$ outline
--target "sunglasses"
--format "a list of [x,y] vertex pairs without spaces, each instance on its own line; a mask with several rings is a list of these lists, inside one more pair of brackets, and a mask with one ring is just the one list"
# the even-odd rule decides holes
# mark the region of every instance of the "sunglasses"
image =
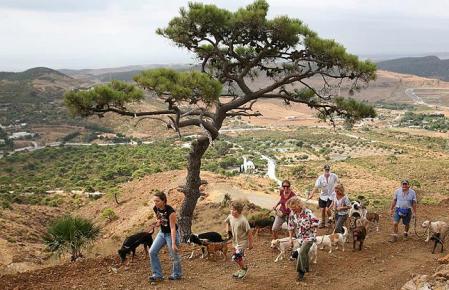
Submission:
[[282,187],[287,188],[291,187],[289,186],[291,185],[282,185]]

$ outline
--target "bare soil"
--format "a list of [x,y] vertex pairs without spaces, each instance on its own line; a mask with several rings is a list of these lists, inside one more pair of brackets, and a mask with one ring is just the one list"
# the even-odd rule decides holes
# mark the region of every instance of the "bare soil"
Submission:
[[[318,262],[306,276],[305,282],[297,283],[294,262],[284,260],[274,263],[277,254],[270,249],[270,235],[264,234],[255,239],[255,248],[247,252],[247,260],[251,271],[244,280],[236,281],[231,276],[238,266],[228,258],[225,263],[220,256],[207,259],[195,258],[191,260],[187,259],[193,247],[183,244],[181,248],[184,279],[175,282],[166,280],[154,286],[147,281],[150,271],[148,259],[141,248],[138,249],[137,259],[127,267],[119,267],[117,255],[101,256],[20,274],[0,276],[3,289],[204,289],[234,289],[238,287],[249,289],[288,289],[294,287],[301,289],[370,289],[399,289],[414,273],[425,274],[432,273],[438,265],[436,260],[446,254],[431,254],[431,244],[427,245],[413,233],[407,240],[401,240],[393,244],[388,242],[390,230],[389,217],[385,211],[381,215],[380,232],[370,231],[362,251],[352,251],[352,245],[347,243],[345,252],[338,250],[329,255],[326,251],[318,251]],[[222,220],[227,213],[213,204],[201,203],[197,211],[197,223],[202,228],[195,231],[217,230],[223,232]],[[441,219],[447,217],[447,205],[419,207],[419,222],[426,218]],[[160,255],[165,275],[169,276],[170,264],[167,252],[163,250]],[[422,233],[421,229],[417,228],[418,234]]]

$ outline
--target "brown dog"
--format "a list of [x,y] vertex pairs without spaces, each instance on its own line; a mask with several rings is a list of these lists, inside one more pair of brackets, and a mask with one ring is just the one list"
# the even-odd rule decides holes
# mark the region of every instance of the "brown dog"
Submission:
[[379,220],[380,218],[378,214],[377,213],[367,212],[365,218],[372,223],[374,223],[376,227],[376,231],[378,232],[379,230]]
[[363,243],[366,237],[366,227],[362,225],[358,226],[353,230],[353,250],[357,249],[356,248],[356,242],[359,242],[359,251],[361,251],[363,246]]
[[221,253],[224,257],[224,261],[228,260],[227,259],[227,252],[228,248],[226,240],[225,242],[204,242],[204,246],[205,245],[207,249],[207,253],[206,257],[210,257],[209,256],[212,252],[215,256],[216,253]]

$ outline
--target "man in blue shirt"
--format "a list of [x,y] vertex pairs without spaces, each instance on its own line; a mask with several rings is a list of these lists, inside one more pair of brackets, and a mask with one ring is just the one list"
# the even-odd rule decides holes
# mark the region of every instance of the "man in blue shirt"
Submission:
[[394,198],[390,210],[390,214],[393,218],[393,229],[392,242],[396,241],[398,237],[398,227],[400,219],[405,226],[404,233],[404,237],[407,238],[411,220],[412,216],[416,216],[416,206],[417,202],[416,193],[412,188],[411,190],[408,180],[403,180],[401,183],[401,187],[397,189],[394,193]]

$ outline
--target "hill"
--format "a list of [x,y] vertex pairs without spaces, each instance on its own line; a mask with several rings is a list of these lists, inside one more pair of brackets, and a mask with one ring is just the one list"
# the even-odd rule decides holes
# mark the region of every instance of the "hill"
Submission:
[[59,98],[64,91],[64,90],[76,87],[82,85],[79,81],[75,79],[50,68],[41,67],[37,67],[19,73],[9,72],[0,72],[0,103],[36,103],[44,101],[53,101]]
[[417,75],[419,76],[435,78],[447,81],[449,81],[449,59],[441,59],[436,56],[427,56],[425,57],[412,57],[402,58],[378,62],[377,64],[379,69],[401,73]]
[[147,69],[151,69],[163,67],[171,68],[177,70],[183,70],[187,69],[192,66],[185,64],[151,64],[147,65],[134,65],[119,67],[104,68],[94,69],[81,69],[77,70],[73,69],[63,69],[57,70],[62,73],[78,79],[89,80],[96,82],[107,82],[111,80],[117,80],[132,81],[132,77],[142,71]]
[[5,113],[0,118],[0,123],[8,125],[19,122],[26,123],[46,123],[51,122],[56,123],[60,123],[68,120],[67,114],[61,115],[62,97],[66,90],[86,85],[84,83],[50,68],[40,67],[36,67],[19,73],[5,72],[0,72],[0,107]]

